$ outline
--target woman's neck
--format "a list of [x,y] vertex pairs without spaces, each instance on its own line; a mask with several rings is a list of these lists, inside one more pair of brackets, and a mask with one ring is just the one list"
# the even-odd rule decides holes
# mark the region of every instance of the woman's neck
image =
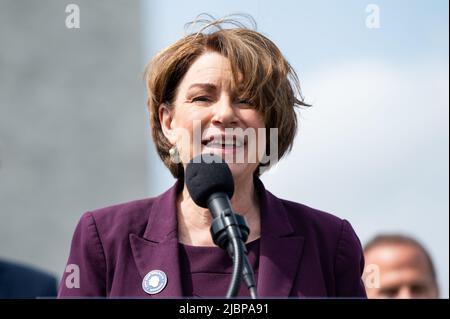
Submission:
[[[209,210],[198,206],[194,203],[188,191],[185,184],[177,199],[178,238],[181,243],[194,246],[214,246],[210,233],[210,227],[213,219]],[[235,180],[235,190],[231,202],[234,211],[239,214],[245,217],[250,230],[250,234],[247,243],[260,237],[260,216],[258,195],[255,189],[252,177],[244,180]]]

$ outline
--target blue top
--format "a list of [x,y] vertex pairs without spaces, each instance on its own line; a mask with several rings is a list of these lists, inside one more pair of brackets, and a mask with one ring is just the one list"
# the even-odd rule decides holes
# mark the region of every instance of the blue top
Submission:
[[11,298],[16,299],[26,298],[27,299],[56,297],[57,293],[57,280],[51,275],[31,267],[18,264],[3,260],[0,260],[0,299],[7,299]]

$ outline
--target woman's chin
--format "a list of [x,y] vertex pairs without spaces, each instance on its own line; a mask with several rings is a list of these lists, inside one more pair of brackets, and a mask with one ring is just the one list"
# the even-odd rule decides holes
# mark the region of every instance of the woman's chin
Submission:
[[231,172],[235,181],[237,180],[241,180],[247,178],[251,178],[253,174],[253,172],[256,168],[254,164],[242,163],[228,163]]

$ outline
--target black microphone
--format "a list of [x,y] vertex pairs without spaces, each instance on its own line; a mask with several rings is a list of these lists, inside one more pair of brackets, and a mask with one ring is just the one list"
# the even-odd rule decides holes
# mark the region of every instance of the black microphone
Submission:
[[249,229],[244,217],[233,212],[230,200],[234,192],[234,183],[232,175],[228,165],[219,156],[204,154],[193,158],[187,165],[185,175],[187,188],[190,195],[193,200],[198,206],[209,209],[213,217],[213,221],[210,230],[214,243],[223,249],[226,249],[234,261],[234,266],[232,278],[227,295],[227,297],[231,297],[236,296],[242,276],[250,291],[252,298],[256,298],[256,289],[253,271],[248,260],[246,248],[244,244],[249,236]]
[[[232,175],[228,165],[220,157],[213,155],[199,155],[191,160],[188,164],[186,170],[186,183],[190,196],[197,205],[204,208],[208,208],[210,203],[215,198],[231,198],[234,193],[234,183]],[[214,209],[211,212],[215,218],[220,212]],[[214,198],[210,197],[215,194]]]

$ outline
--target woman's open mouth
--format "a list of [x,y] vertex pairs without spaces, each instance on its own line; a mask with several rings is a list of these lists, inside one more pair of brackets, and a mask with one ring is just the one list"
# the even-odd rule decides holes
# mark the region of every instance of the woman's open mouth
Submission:
[[235,135],[231,136],[221,135],[212,135],[202,140],[202,144],[204,148],[212,153],[234,153],[244,148],[246,143],[244,137],[239,137]]

